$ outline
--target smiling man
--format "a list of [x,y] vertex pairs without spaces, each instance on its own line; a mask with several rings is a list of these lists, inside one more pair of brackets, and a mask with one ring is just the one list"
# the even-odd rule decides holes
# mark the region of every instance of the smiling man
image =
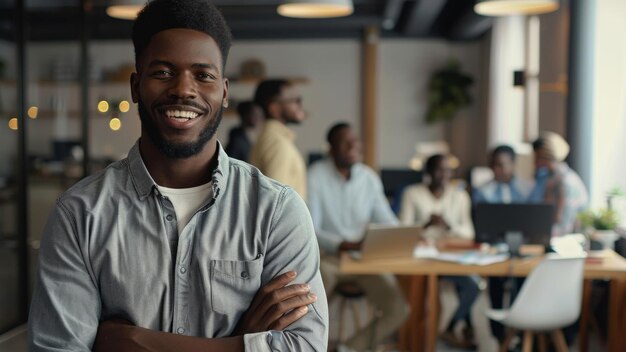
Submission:
[[204,0],[156,0],[149,3],[139,15],[133,28],[137,72],[131,76],[132,98],[138,105],[142,125],[141,136],[126,158],[79,182],[60,197],[45,229],[41,247],[39,273],[29,319],[29,351],[275,351],[326,351],[328,331],[327,305],[319,272],[319,254],[312,223],[305,205],[293,190],[264,176],[255,168],[228,157],[217,141],[215,134],[228,101],[228,81],[223,74],[230,44],[230,33],[221,14]]

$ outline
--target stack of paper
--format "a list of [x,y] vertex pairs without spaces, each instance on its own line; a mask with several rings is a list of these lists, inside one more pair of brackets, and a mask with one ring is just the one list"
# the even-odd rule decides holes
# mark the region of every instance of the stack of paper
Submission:
[[448,252],[440,253],[435,247],[425,246],[417,246],[414,250],[413,254],[415,258],[426,259],[432,259],[457,263],[467,265],[488,265],[508,260],[509,256],[508,254],[490,254],[477,251],[455,252]]

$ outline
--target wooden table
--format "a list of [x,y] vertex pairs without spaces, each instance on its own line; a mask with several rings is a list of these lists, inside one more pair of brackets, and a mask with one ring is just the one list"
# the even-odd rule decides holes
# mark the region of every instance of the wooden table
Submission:
[[[404,283],[406,293],[412,309],[409,317],[400,332],[400,350],[405,351],[435,351],[438,332],[438,277],[444,275],[517,276],[526,277],[543,257],[512,259],[505,262],[484,266],[472,266],[426,259],[417,259],[410,257],[401,257],[390,259],[366,260],[355,260],[346,253],[341,258],[341,271],[350,274],[372,274],[389,273],[408,276]],[[585,280],[583,295],[583,309],[581,314],[580,337],[581,352],[587,351],[587,323],[589,315],[589,299],[592,279],[610,279],[610,289],[608,342],[608,352],[626,351],[626,260],[611,250],[606,250],[593,256],[602,260],[586,261],[584,274]]]

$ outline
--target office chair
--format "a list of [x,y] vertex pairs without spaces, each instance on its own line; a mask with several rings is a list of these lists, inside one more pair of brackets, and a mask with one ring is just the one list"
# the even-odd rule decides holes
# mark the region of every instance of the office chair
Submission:
[[502,310],[488,309],[486,314],[489,318],[501,323],[509,328],[506,338],[500,348],[501,352],[507,351],[509,345],[517,330],[524,330],[523,351],[532,351],[533,337],[534,332],[539,334],[540,348],[545,351],[545,339],[543,333],[550,332],[555,346],[558,352],[569,351],[561,329],[570,325],[578,319],[581,309],[583,282],[584,257],[568,257],[548,256],[528,276],[510,309]]

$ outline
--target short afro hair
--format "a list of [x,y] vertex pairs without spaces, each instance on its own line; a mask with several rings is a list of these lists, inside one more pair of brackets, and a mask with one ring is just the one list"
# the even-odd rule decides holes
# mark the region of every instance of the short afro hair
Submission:
[[136,63],[140,56],[149,44],[152,37],[159,32],[169,29],[179,28],[196,30],[207,34],[212,37],[220,48],[222,60],[222,69],[225,67],[232,39],[231,33],[220,11],[207,0],[154,0],[148,2],[138,15],[133,25],[132,38],[135,50],[135,57]]
[[334,146],[336,142],[336,137],[339,131],[340,131],[345,128],[351,128],[351,127],[348,123],[344,122],[340,122],[335,124],[331,127],[327,133],[327,141],[329,145]]
[[425,167],[426,172],[430,175],[434,174],[435,171],[441,162],[442,162],[447,159],[446,155],[442,154],[436,154],[429,157],[426,162]]
[[270,103],[280,96],[284,87],[288,87],[292,84],[288,81],[283,79],[272,79],[270,80],[265,80],[259,84],[256,90],[254,98],[254,102],[262,108],[266,116],[269,116],[269,107]]
[[237,105],[237,109],[236,107],[239,116],[243,118],[249,115],[257,104],[251,101],[245,101],[238,104]]
[[493,161],[493,158],[497,155],[502,154],[509,155],[511,159],[511,160],[515,161],[516,157],[516,154],[514,150],[511,146],[507,145],[498,145],[492,152],[491,158]]

